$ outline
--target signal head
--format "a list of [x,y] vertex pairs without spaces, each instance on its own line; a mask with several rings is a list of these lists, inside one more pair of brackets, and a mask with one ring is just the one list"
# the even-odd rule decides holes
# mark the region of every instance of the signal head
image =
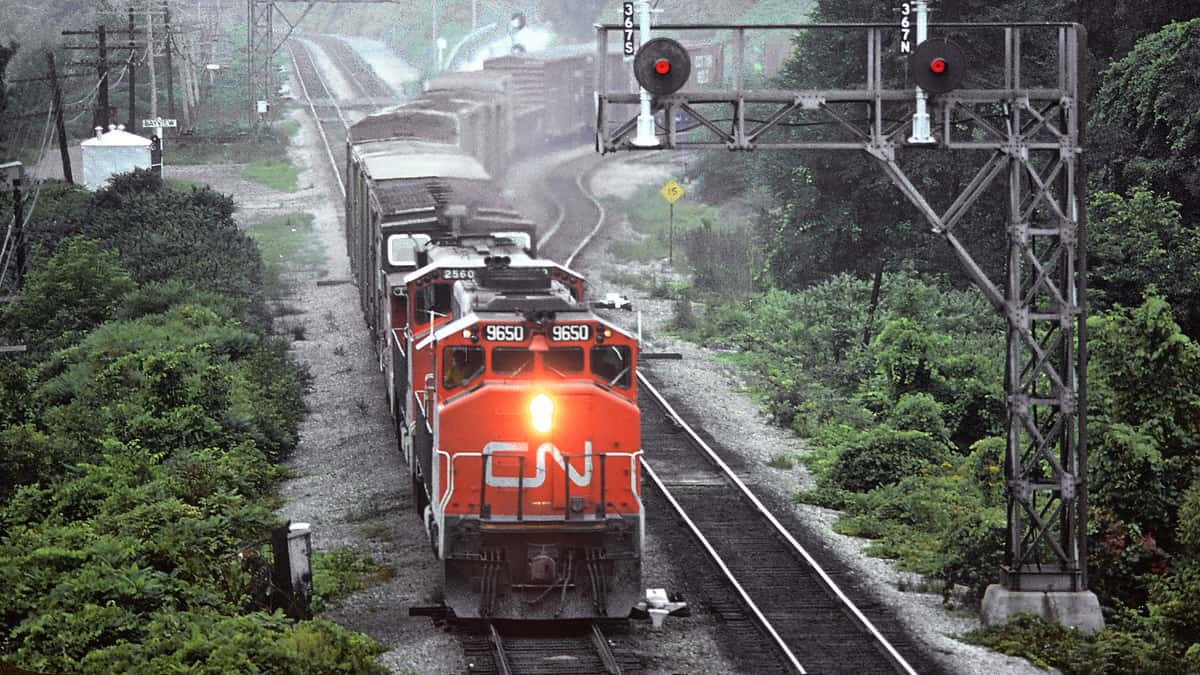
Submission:
[[679,90],[690,78],[690,57],[686,49],[677,41],[667,38],[654,38],[641,46],[634,57],[634,74],[640,86],[652,94],[658,96],[669,95]]
[[910,65],[915,83],[924,91],[934,94],[946,93],[960,87],[966,70],[966,61],[962,50],[955,43],[943,38],[931,38],[923,42],[915,49],[910,57]]

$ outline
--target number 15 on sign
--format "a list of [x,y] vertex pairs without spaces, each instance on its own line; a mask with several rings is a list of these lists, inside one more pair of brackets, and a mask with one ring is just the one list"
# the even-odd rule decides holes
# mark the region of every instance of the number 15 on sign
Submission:
[[669,208],[669,264],[673,264],[673,217],[674,203],[685,195],[685,191],[679,183],[672,179],[667,182],[659,191],[664,200],[668,202]]

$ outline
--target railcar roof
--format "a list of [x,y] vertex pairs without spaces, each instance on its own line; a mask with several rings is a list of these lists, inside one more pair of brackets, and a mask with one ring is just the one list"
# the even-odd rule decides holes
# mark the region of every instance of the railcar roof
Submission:
[[463,154],[433,153],[423,154],[387,154],[379,153],[363,157],[362,162],[368,175],[377,182],[386,180],[431,177],[480,181],[490,181],[490,176],[480,163],[470,156]]
[[385,216],[411,209],[457,204],[467,207],[469,213],[481,209],[498,209],[513,211],[513,206],[499,193],[493,181],[482,179],[458,178],[436,174],[405,178],[393,178],[376,181],[374,193],[381,213]]

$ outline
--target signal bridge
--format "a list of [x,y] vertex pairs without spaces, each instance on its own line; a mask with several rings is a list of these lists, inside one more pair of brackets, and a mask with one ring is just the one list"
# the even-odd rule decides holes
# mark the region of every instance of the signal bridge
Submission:
[[[652,105],[630,118],[631,105],[641,103],[644,94],[606,90],[607,33],[627,28],[620,25],[597,25],[597,150],[603,153],[643,149],[706,147],[734,150],[816,150],[857,153],[880,168],[921,213],[1006,323],[1006,433],[1007,541],[1000,585],[990,587],[984,602],[984,623],[1002,623],[1014,612],[1030,611],[1091,632],[1104,624],[1095,595],[1087,591],[1087,504],[1086,343],[1084,220],[1086,180],[1081,160],[1086,34],[1081,25],[1068,23],[929,23],[923,2],[917,2],[917,45],[907,54],[884,46],[907,40],[910,26],[878,23],[769,25],[692,24],[655,26],[655,30],[685,35],[695,31],[722,31],[732,36],[733,72],[728,88],[686,90],[690,65],[686,51],[674,39],[649,39],[647,15],[633,71]],[[838,68],[862,78],[852,86],[790,90],[748,87],[742,72],[747,42],[771,31],[806,31],[860,45]],[[986,193],[1007,190],[1007,218],[995,225],[1007,229],[1007,269],[1005,278],[991,278],[955,230],[964,219],[993,217],[975,206]],[[917,187],[903,161],[930,155],[959,160],[974,158],[975,174],[962,190],[932,194]],[[996,53],[994,61],[975,67],[968,62],[956,40]],[[685,140],[678,122],[684,115],[696,121]],[[989,68],[999,82],[980,85]]]

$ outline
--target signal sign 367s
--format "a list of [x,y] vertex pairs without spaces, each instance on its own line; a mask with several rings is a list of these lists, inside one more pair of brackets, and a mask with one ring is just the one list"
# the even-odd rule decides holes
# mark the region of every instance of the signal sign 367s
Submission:
[[633,57],[636,51],[634,25],[634,2],[627,1],[623,3],[622,19],[623,39],[623,54],[627,57]]

